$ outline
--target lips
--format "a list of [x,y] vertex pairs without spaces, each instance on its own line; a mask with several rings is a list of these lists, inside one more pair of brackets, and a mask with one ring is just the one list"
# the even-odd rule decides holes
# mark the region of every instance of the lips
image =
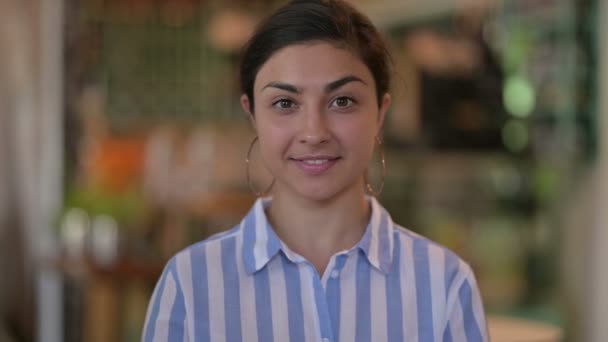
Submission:
[[304,156],[306,157],[289,158],[294,162],[296,166],[307,174],[315,176],[320,175],[324,173],[333,167],[340,159],[340,157],[330,156]]

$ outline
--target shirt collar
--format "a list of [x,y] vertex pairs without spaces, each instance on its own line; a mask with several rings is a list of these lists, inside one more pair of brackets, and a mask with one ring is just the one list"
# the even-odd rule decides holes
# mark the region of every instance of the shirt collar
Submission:
[[265,213],[265,208],[270,202],[271,198],[258,198],[249,212],[245,217],[241,223],[241,231],[243,235],[243,256],[245,265],[245,269],[248,274],[255,273],[261,269],[281,250],[282,244],[278,237],[272,228]]
[[[270,202],[272,198],[258,198],[252,208],[241,222],[241,232],[243,236],[243,256],[246,273],[251,274],[261,270],[281,249],[293,261],[297,256],[282,243],[272,228],[265,213],[265,208]],[[363,237],[353,249],[361,250],[370,264],[377,269],[385,274],[389,272],[391,268],[393,252],[393,223],[390,216],[374,197],[368,197],[371,208],[371,217]]]
[[387,211],[379,204],[375,197],[369,197],[369,201],[371,208],[371,217],[363,237],[355,247],[362,251],[371,265],[380,271],[386,274],[390,271],[392,263],[394,239],[393,232],[393,223],[391,218]]

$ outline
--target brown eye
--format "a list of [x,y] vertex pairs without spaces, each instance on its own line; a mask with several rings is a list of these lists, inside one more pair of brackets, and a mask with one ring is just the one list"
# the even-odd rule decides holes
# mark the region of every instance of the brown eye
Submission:
[[281,110],[287,110],[295,108],[296,106],[295,102],[290,99],[285,99],[280,99],[277,101],[273,103],[273,106]]
[[344,97],[339,97],[334,100],[332,104],[332,106],[336,107],[343,108],[351,106],[354,102],[351,98],[342,96]]

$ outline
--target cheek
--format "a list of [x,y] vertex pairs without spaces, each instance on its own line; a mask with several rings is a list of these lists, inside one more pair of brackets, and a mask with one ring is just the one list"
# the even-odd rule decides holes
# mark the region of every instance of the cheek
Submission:
[[373,154],[374,148],[374,142],[373,138],[366,138],[364,141],[363,136],[358,142],[360,157],[361,162],[367,165],[371,159]]
[[272,165],[278,159],[282,159],[289,144],[290,139],[289,136],[289,132],[283,128],[269,123],[259,123],[258,126],[257,132],[259,139],[260,147],[263,159],[267,164]]
[[358,121],[342,122],[341,125],[337,125],[336,131],[337,131],[341,141],[345,146],[349,146],[353,151],[353,153],[361,154],[361,158],[368,158],[371,154],[373,150],[377,131],[377,124],[370,120],[356,120]]

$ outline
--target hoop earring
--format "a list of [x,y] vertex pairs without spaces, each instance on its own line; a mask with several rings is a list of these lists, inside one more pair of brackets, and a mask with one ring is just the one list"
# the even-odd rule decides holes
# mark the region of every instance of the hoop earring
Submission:
[[263,197],[267,195],[270,191],[275,183],[274,177],[271,183],[267,188],[265,191],[257,191],[253,185],[250,174],[250,156],[252,151],[255,144],[258,140],[258,136],[256,136],[252,141],[250,144],[245,161],[246,163],[246,178],[248,185],[250,189],[254,194],[255,196],[259,197]]
[[382,147],[382,143],[379,137],[377,135],[375,139],[377,144],[380,155],[381,161],[381,180],[377,190],[374,190],[369,181],[368,171],[366,170],[365,175],[364,173],[365,186],[368,193],[369,194],[377,198],[381,193],[383,189],[385,181],[386,171],[386,165],[384,151]]

